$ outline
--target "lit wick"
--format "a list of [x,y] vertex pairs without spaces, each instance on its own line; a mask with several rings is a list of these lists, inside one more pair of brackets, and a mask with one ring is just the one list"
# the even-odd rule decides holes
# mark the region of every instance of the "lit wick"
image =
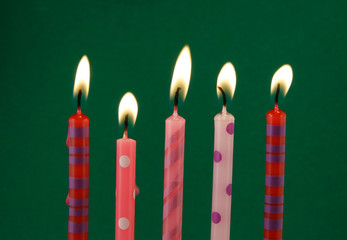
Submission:
[[222,94],[223,98],[223,112],[226,111],[226,95],[223,89],[221,88],[223,87],[217,86],[218,90],[220,90]]
[[81,109],[81,101],[82,91],[80,87],[78,94],[77,103],[77,109],[80,113]]
[[280,84],[278,84],[277,87],[275,98],[275,108],[278,108],[278,99],[280,91]]
[[179,92],[181,89],[182,88],[178,87],[175,94],[174,103],[174,112],[177,112],[177,108],[178,102]]
[[123,138],[127,138],[128,136],[128,115],[129,117],[128,113],[125,117],[124,124],[124,131]]

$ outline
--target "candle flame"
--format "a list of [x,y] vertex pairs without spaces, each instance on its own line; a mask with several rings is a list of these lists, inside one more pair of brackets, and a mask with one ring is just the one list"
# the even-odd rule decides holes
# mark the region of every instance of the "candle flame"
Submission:
[[191,73],[191,57],[190,50],[188,45],[186,45],[181,51],[176,62],[172,79],[170,90],[170,96],[173,98],[178,88],[180,88],[180,95],[184,100],[188,91]]
[[135,97],[131,92],[127,92],[122,98],[119,104],[118,113],[119,124],[121,124],[125,119],[126,115],[128,115],[130,119],[131,119],[133,124],[135,124],[138,112],[138,107],[137,102]]
[[221,87],[225,92],[230,94],[231,98],[233,97],[235,91],[236,85],[236,73],[233,65],[229,62],[226,62],[220,71],[217,81],[217,95],[219,97],[221,96],[221,92],[218,88],[219,87]]
[[81,89],[83,95],[86,100],[87,97],[89,92],[90,76],[90,70],[89,61],[86,55],[84,55],[81,59],[78,65],[78,67],[76,73],[74,87],[73,92],[73,96],[76,97],[80,89]]
[[271,94],[275,94],[275,93],[279,83],[280,85],[280,89],[284,97],[286,95],[289,89],[292,82],[293,76],[293,72],[291,66],[287,64],[285,64],[277,70],[273,76],[271,84]]

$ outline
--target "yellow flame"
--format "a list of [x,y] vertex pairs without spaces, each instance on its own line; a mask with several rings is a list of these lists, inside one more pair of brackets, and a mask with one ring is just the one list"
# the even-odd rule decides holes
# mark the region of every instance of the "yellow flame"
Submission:
[[[218,76],[217,83],[217,87],[221,87],[225,92],[230,94],[232,99],[234,94],[236,86],[236,73],[233,65],[229,62],[227,62],[222,68]],[[217,89],[217,96],[220,97],[221,93],[221,91]]]
[[82,94],[86,99],[87,97],[89,92],[90,76],[90,70],[89,61],[86,55],[84,55],[80,61],[76,72],[74,87],[73,94],[75,96],[77,96],[80,88],[82,90]]
[[289,89],[292,82],[293,76],[293,72],[291,66],[287,64],[285,64],[277,70],[273,76],[271,84],[271,94],[274,94],[277,88],[278,84],[280,84],[280,88],[283,92],[284,97],[287,93]]
[[186,45],[181,51],[176,62],[172,79],[170,90],[170,95],[172,98],[175,94],[177,90],[177,88],[180,88],[180,96],[182,96],[184,100],[188,91],[191,73],[191,57],[190,50],[188,45]]
[[126,115],[128,115],[130,119],[132,119],[133,124],[135,124],[137,116],[138,111],[138,107],[137,102],[135,97],[131,92],[127,92],[122,98],[119,105],[118,114],[119,124],[121,124],[124,120]]

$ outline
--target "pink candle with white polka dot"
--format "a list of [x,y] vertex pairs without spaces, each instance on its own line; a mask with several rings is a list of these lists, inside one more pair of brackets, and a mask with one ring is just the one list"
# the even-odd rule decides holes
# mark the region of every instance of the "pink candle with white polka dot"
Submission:
[[229,93],[232,97],[235,90],[236,82],[236,77],[234,68],[231,63],[226,63],[223,67],[218,77],[217,90],[218,95],[221,93],[223,97],[223,107],[222,112],[216,115],[214,119],[215,126],[214,145],[214,159],[213,182],[212,207],[211,238],[211,240],[230,240],[230,223],[231,207],[232,185],[233,156],[234,134],[234,116],[227,112],[226,107],[226,93]]
[[185,46],[179,56],[176,63],[170,90],[171,96],[174,96],[174,113],[170,117],[166,119],[165,126],[165,152],[164,175],[163,214],[163,223],[162,240],[180,240],[182,237],[182,218],[183,196],[183,184],[184,162],[185,125],[185,119],[178,115],[178,97],[182,96],[184,100],[187,93],[189,84],[191,69],[190,51],[188,46]]
[[127,137],[127,131],[129,116],[133,118],[133,122],[135,122],[137,111],[137,105],[135,97],[130,93],[126,93],[121,100],[119,107],[119,120],[121,124],[124,120],[124,134],[123,138],[117,140],[116,187],[116,200],[115,223],[115,240],[134,240],[135,207],[136,181],[135,183],[136,173],[136,141]]

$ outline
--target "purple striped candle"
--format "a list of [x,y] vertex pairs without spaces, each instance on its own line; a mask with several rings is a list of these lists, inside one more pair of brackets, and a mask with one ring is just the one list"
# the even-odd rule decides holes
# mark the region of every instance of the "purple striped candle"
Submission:
[[69,148],[69,191],[67,199],[67,204],[69,208],[68,235],[69,240],[88,240],[88,218],[89,196],[89,119],[79,110],[76,114],[70,117],[69,122],[69,126],[67,144]]
[[283,221],[284,185],[284,171],[285,149],[285,127],[286,117],[284,112],[278,109],[273,109],[267,115],[267,130],[266,153],[266,165],[265,188],[264,224],[264,239],[268,239],[281,240],[282,238]]
[[267,123],[266,128],[266,165],[265,188],[264,224],[264,240],[282,240],[283,228],[283,215],[284,193],[285,156],[286,124],[286,115],[278,106],[278,102],[280,91],[285,96],[288,91],[292,81],[293,75],[292,69],[290,65],[284,65],[277,70],[272,79],[271,86],[271,93],[275,95],[275,107],[266,114],[266,119]]

